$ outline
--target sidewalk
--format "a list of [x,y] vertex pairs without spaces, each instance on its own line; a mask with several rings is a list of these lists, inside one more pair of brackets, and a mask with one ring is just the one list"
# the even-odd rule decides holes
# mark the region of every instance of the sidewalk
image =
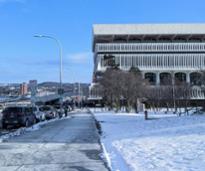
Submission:
[[98,141],[98,136],[97,131],[95,126],[95,122],[90,114],[81,113],[75,114],[72,118],[58,121],[47,124],[46,126],[36,131],[27,133],[20,136],[12,138],[8,142],[4,143],[0,143],[0,171],[11,171],[15,170],[22,171],[26,170],[27,171],[39,170],[48,171],[91,171],[106,171],[108,170],[100,156],[102,152],[101,147]]

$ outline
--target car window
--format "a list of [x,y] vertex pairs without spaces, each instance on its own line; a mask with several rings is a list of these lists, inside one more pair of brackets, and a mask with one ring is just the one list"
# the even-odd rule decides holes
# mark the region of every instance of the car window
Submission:
[[25,109],[25,113],[28,115],[32,114],[32,108],[30,107],[26,107]]
[[35,107],[32,108],[34,113],[35,112],[37,111],[37,108]]
[[51,108],[47,106],[43,106],[45,107],[41,107],[41,111],[47,111],[51,110]]
[[25,113],[28,114],[29,112],[28,108],[24,108]]

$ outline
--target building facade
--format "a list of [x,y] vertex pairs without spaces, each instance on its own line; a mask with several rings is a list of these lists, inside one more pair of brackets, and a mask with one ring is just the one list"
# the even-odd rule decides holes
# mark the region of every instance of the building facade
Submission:
[[28,93],[28,84],[26,83],[22,83],[20,86],[20,95],[23,96],[27,95]]
[[150,84],[158,86],[166,84],[165,78],[172,78],[172,80],[178,80],[189,83],[194,87],[193,94],[194,98],[204,98],[203,94],[198,87],[200,83],[200,71],[205,69],[205,24],[146,24],[128,25],[93,25],[93,44],[94,64],[93,83],[90,88],[90,93],[91,97],[98,97],[98,91],[96,87],[100,73],[106,71],[105,55],[110,55],[114,56],[116,65],[117,63],[120,69],[124,70],[128,70],[132,67],[136,67],[140,69],[145,79],[149,80]]

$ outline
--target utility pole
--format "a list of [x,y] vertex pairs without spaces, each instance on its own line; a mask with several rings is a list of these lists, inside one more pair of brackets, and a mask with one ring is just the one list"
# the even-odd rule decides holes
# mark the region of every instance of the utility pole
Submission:
[[81,103],[81,86],[79,82],[78,85],[78,94],[79,98],[78,101],[79,99],[78,105],[80,109]]

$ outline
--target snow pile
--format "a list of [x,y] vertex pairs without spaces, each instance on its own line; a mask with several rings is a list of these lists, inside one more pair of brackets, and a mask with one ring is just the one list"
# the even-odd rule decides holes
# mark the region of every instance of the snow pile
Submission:
[[106,157],[111,159],[111,167],[113,171],[130,171],[128,170],[137,171],[160,171],[173,170],[188,171],[186,170],[194,171],[205,170],[205,116],[190,116],[176,117],[176,115],[171,114],[167,115],[157,114],[150,114],[149,117],[151,119],[145,122],[143,114],[129,114],[123,113],[119,114],[111,113],[95,113],[96,118],[101,124],[103,133],[102,138],[102,144],[104,145],[107,152]]
[[11,132],[10,133],[0,136],[0,143],[4,142],[8,139],[12,137],[21,135],[21,134],[25,133],[26,128],[20,128],[16,130],[17,131]]

